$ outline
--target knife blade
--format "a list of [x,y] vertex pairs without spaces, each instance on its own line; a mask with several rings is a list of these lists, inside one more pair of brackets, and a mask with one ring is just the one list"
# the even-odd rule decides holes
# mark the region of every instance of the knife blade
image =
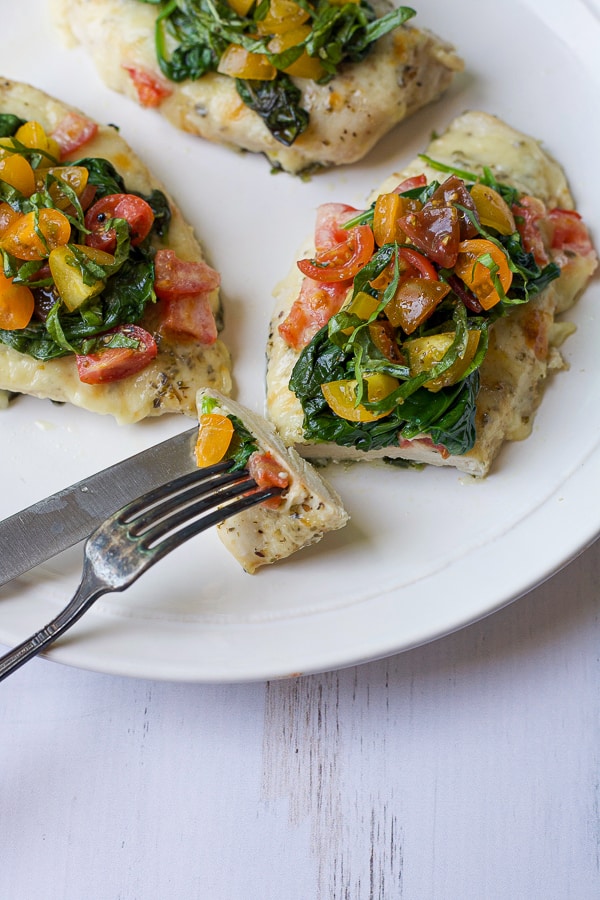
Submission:
[[0,586],[87,537],[104,520],[127,503],[146,492],[196,468],[194,452],[198,431],[196,427],[168,439],[59,491],[0,522]]

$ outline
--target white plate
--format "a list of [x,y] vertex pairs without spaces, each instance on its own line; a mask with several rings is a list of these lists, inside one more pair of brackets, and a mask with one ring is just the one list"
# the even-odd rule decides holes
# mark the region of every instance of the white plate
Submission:
[[[479,484],[450,470],[407,471],[383,467],[334,467],[328,472],[352,516],[351,525],[294,558],[251,577],[243,573],[212,532],[178,550],[126,593],[104,597],[50,654],[56,660],[91,670],[158,679],[217,682],[255,680],[338,667],[390,654],[436,638],[500,608],[555,572],[597,537],[600,523],[596,494],[600,474],[597,399],[600,394],[598,279],[575,308],[578,330],[565,347],[572,369],[552,380],[529,440],[505,447],[490,477]],[[3,74],[35,84],[106,122],[118,123],[124,136],[171,190],[196,228],[211,261],[222,272],[228,341],[234,352],[238,398],[258,411],[263,405],[264,346],[275,283],[285,274],[298,245],[311,229],[316,205],[334,199],[360,206],[372,188],[426,145],[430,134],[467,108],[484,108],[540,139],[565,166],[578,205],[597,239],[600,192],[596,162],[600,135],[597,115],[599,22],[588,6],[577,2],[504,0],[501,16],[494,0],[420,1],[417,21],[453,41],[466,59],[466,71],[445,98],[394,130],[365,162],[303,182],[283,174],[273,176],[262,157],[241,156],[176,132],[153,112],[142,110],[103,87],[90,63],[78,49],[66,51],[59,46],[42,0],[24,0],[11,6],[11,29],[2,31]],[[0,416],[0,516],[5,516],[190,424],[174,417],[121,429],[109,419],[23,397]],[[81,553],[79,546],[0,590],[0,641],[12,645],[42,625],[63,605],[78,583]]]

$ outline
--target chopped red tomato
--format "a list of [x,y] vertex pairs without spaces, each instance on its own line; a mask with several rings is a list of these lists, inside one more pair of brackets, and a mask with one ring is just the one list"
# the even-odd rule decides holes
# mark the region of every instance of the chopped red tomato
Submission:
[[412,334],[433,312],[439,304],[450,291],[449,285],[439,281],[430,280],[420,277],[409,277],[402,280],[394,296],[385,308],[385,314],[393,326],[402,328],[405,334]]
[[330,283],[347,281],[353,279],[372,257],[375,246],[373,232],[369,225],[360,225],[347,230],[345,241],[325,250],[318,251],[314,258],[299,260],[297,264],[301,272],[306,276],[318,282]]
[[450,268],[455,264],[460,238],[460,228],[457,210],[451,206],[434,207],[426,205],[419,211],[413,212],[399,219],[399,225],[410,240],[416,247],[441,266]]
[[111,194],[100,199],[90,207],[85,216],[85,226],[91,233],[86,236],[85,241],[88,246],[110,253],[114,253],[116,246],[116,231],[112,228],[106,228],[107,221],[114,218],[124,219],[128,224],[132,246],[137,246],[146,238],[152,227],[154,220],[154,214],[152,209],[146,201],[136,195],[130,194]]
[[[284,489],[288,487],[289,483],[289,474],[273,457],[270,453],[263,453],[255,452],[250,457],[248,463],[248,469],[250,475],[261,489],[272,487],[276,487]],[[264,501],[262,505],[272,508],[277,508],[281,502],[281,498],[277,496]]]
[[75,112],[68,112],[61,120],[58,125],[50,135],[57,143],[61,151],[61,159],[73,151],[78,150],[96,136],[98,125],[90,119]]
[[135,88],[140,104],[145,107],[158,107],[164,99],[171,95],[172,91],[168,84],[153,73],[138,66],[133,66],[123,65],[123,67],[128,73]]
[[185,341],[197,341],[206,345],[214,343],[217,338],[217,329],[209,298],[210,293],[220,285],[220,274],[202,261],[188,261],[178,258],[173,250],[157,250],[154,263],[155,267],[154,289],[160,301],[156,309],[158,330],[172,340]]
[[593,251],[593,246],[587,228],[579,214],[575,211],[556,208],[548,212],[548,219],[552,226],[552,234],[551,245],[552,249],[569,251],[584,256]]
[[[341,307],[347,295],[351,282],[318,282],[304,277],[300,292],[287,317],[279,326],[278,331],[288,345],[297,350],[301,350]],[[317,252],[325,252],[346,241],[349,233],[342,226],[359,212],[356,208],[340,203],[327,203],[318,207],[315,229],[315,244]]]
[[300,294],[293,304],[287,317],[278,327],[279,334],[290,347],[296,350],[300,350],[306,346],[312,338],[340,309],[348,293],[349,283],[318,283],[307,278],[303,282]]
[[427,177],[422,173],[421,175],[413,176],[405,179],[398,185],[394,189],[394,193],[402,193],[422,187],[425,187],[427,183]]
[[170,300],[161,300],[159,315],[159,331],[172,340],[188,342],[197,341],[206,345],[213,344],[217,339],[218,333],[213,313],[206,293],[198,293],[191,295],[182,295]]
[[317,251],[329,249],[346,240],[348,233],[342,226],[360,212],[356,208],[340,203],[328,203],[318,206],[315,230],[315,246]]
[[546,208],[543,202],[536,198],[524,195],[520,198],[519,204],[513,205],[512,209],[518,231],[521,236],[524,248],[528,252],[532,253],[537,264],[544,267],[549,261],[543,236],[537,224],[546,217]]
[[414,439],[407,440],[409,439],[400,438],[399,445],[401,449],[409,449],[415,446],[421,446],[432,449],[438,452],[443,459],[447,459],[450,454],[446,447],[440,444],[435,444],[431,438],[427,437],[421,437]]
[[[97,186],[90,183],[86,184],[86,185],[78,199],[83,211],[86,211],[92,204],[95,198],[97,191]],[[67,211],[70,211],[71,207],[67,207]]]
[[[451,206],[457,210],[460,229],[460,240],[473,237],[479,232],[463,209],[468,209],[477,219],[477,209],[475,203],[465,185],[464,181],[456,175],[452,175],[441,184],[432,195],[427,205],[434,207],[441,205]],[[458,210],[459,206],[464,208]]]
[[422,254],[411,248],[405,248],[403,247],[398,250],[399,259],[418,272],[421,277],[430,280],[439,280],[437,271],[431,262]]
[[157,251],[154,262],[155,270],[155,277],[154,288],[159,299],[171,300],[186,295],[209,292],[217,288],[220,284],[220,274],[202,261],[186,261],[178,258],[173,250],[162,249]]
[[102,384],[112,382],[134,374],[146,367],[157,354],[157,345],[151,334],[139,326],[130,324],[119,326],[106,333],[105,337],[108,343],[112,335],[121,334],[138,342],[138,348],[116,347],[108,347],[95,353],[75,356],[80,381],[87,384]]

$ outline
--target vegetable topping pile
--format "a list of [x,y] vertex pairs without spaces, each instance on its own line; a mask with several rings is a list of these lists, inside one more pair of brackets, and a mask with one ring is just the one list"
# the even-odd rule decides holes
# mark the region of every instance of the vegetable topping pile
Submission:
[[[289,147],[308,126],[310,114],[301,106],[301,91],[291,78],[308,79],[325,85],[345,62],[359,62],[365,57],[374,42],[415,15],[415,10],[402,6],[378,18],[368,0],[140,0],[160,6],[156,27],[156,48],[158,63],[163,74],[170,81],[196,80],[213,71],[235,79],[238,93],[244,104],[258,114],[275,139]],[[170,91],[147,72],[132,67],[129,71],[142,105],[158,106]]]
[[98,125],[71,111],[49,136],[39,123],[0,113],[0,342],[41,361],[75,354],[80,381],[91,384],[110,382],[135,373],[146,367],[158,352],[156,337],[139,324],[148,305],[156,304],[156,330],[174,339],[194,339],[206,344],[216,341],[216,328],[206,295],[219,284],[219,275],[203,263],[179,260],[172,249],[155,249],[150,239],[166,237],[172,213],[165,195],[156,189],[147,197],[128,191],[122,178],[108,159],[90,158],[60,162],[95,137]]
[[403,181],[394,191],[380,195],[370,209],[362,212],[341,204],[327,203],[318,210],[314,257],[297,263],[304,276],[300,294],[278,331],[286,343],[300,354],[288,385],[303,405],[305,437],[312,442],[334,442],[368,452],[426,436],[443,455],[466,453],[475,443],[475,406],[479,385],[479,369],[487,350],[489,325],[516,306],[525,304],[561,274],[559,266],[550,258],[593,252],[585,224],[574,210],[547,209],[543,203],[497,181],[488,168],[481,177],[422,157],[430,167],[449,175],[443,183],[419,175]]

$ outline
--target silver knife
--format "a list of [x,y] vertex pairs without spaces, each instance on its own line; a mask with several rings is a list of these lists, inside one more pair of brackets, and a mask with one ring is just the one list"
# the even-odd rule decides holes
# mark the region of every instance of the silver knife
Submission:
[[38,502],[0,522],[0,586],[87,537],[100,523],[127,503],[146,492],[196,468],[194,452],[198,431],[196,427],[164,441],[72,485]]

